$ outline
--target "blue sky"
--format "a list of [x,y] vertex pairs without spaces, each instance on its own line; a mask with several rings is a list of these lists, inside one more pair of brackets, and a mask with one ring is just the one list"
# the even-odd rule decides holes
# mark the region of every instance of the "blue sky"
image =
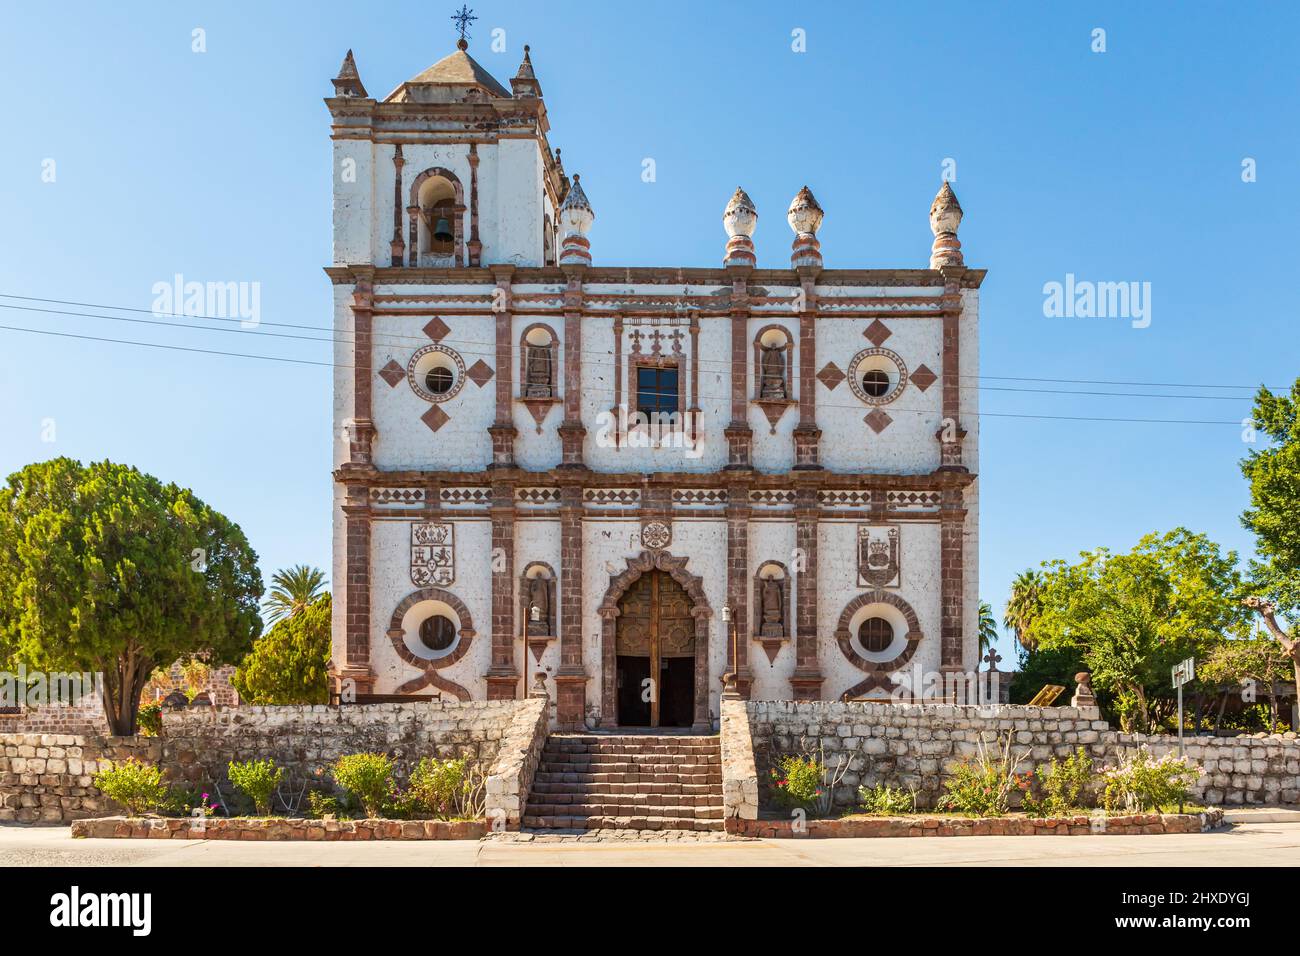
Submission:
[[[806,182],[828,213],[820,234],[827,267],[924,267],[931,239],[926,216],[946,158],[955,160],[967,265],[989,269],[982,296],[982,375],[1189,384],[1194,388],[1143,388],[982,380],[985,413],[1238,422],[1249,413],[1249,390],[1210,386],[1288,385],[1300,372],[1295,294],[1296,12],[1289,4],[837,4],[734,3],[480,4],[469,51],[504,82],[529,44],[567,170],[579,172],[598,216],[591,240],[600,265],[718,265],[725,241],[719,215],[738,183],[757,203],[759,265],[789,262],[785,206]],[[341,3],[81,4],[10,6],[0,43],[9,120],[0,162],[0,293],[150,309],[153,284],[181,273],[191,280],[260,282],[262,320],[328,326],[330,223],[329,117],[321,101],[349,46],[372,95],[379,96],[453,50],[452,4],[392,3],[376,8]],[[186,486],[242,525],[269,572],[297,561],[329,567],[329,381],[327,369],[0,331],[0,471],[56,455],[124,461]],[[988,416],[983,419],[981,591],[999,610],[1011,577],[1026,566],[1102,545],[1128,549],[1143,533],[1186,525],[1244,553],[1252,543],[1237,521],[1248,495],[1237,465],[1246,449],[1239,426],[1047,420]],[[171,329],[0,308],[0,325],[327,361],[327,344]],[[1071,273],[1084,280],[1151,282],[1151,326],[1140,330],[1123,319],[1045,318],[1042,287]],[[1224,396],[1229,400],[993,392],[993,386]],[[504,28],[506,52],[491,52],[492,29]],[[656,160],[656,182],[641,181],[644,158]],[[1243,159],[1254,159],[1258,181],[1242,182]],[[206,53],[191,51],[194,29],[205,31]],[[793,30],[805,31],[807,52],[792,51]],[[1092,52],[1095,28],[1105,29],[1106,52]],[[3,305],[74,308],[0,298]],[[55,182],[42,181],[45,160],[54,159]]]

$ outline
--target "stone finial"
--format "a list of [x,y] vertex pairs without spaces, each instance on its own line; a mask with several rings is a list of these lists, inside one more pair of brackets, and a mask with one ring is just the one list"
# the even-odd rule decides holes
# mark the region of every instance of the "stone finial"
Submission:
[[564,231],[559,261],[561,265],[591,265],[590,243],[586,235],[594,221],[595,215],[580,184],[580,176],[575,174],[567,194],[558,212],[561,227]]
[[1070,705],[1076,708],[1096,708],[1097,702],[1091,684],[1091,676],[1089,672],[1081,672],[1074,675],[1077,686]]
[[964,267],[964,262],[956,232],[964,215],[949,182],[944,181],[930,209],[930,226],[935,237],[930,262],[930,269],[939,269],[945,267]]
[[794,198],[787,213],[787,221],[796,235],[792,246],[791,263],[794,268],[802,266],[822,266],[820,244],[815,235],[824,217],[824,212],[809,189],[805,184]]
[[525,44],[523,59],[516,74],[511,80],[512,91],[516,97],[541,97],[541,88],[533,69],[530,56],[530,47]]
[[722,218],[724,228],[729,238],[724,259],[724,266],[756,266],[756,258],[752,236],[756,228],[758,215],[754,204],[742,188],[738,187],[725,208]]
[[534,675],[533,683],[530,689],[529,696],[531,698],[549,699],[549,692],[546,686],[546,671],[536,671]]
[[359,76],[352,50],[349,48],[343,61],[338,74],[332,81],[335,88],[335,96],[340,97],[367,97],[368,94]]

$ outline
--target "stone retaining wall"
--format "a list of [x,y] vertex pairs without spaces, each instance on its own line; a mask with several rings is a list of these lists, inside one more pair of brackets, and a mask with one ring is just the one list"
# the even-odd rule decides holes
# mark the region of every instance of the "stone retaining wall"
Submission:
[[809,819],[797,824],[793,819],[754,820],[736,819],[728,821],[727,832],[741,836],[778,838],[847,838],[1050,835],[1055,836],[1100,835],[1130,835],[1207,832],[1223,824],[1223,810],[1211,809],[1201,814],[1134,814],[1106,817],[1081,816],[1057,818],[1002,817],[977,818],[934,816],[827,819]]
[[256,706],[163,712],[163,765],[170,778],[191,785],[217,784],[228,799],[231,795],[225,772],[231,760],[272,759],[286,771],[286,780],[301,782],[311,779],[341,756],[361,752],[385,752],[393,758],[398,777],[403,779],[422,757],[454,758],[468,755],[487,773],[522,702],[512,701],[424,701],[400,704]]
[[496,760],[486,781],[485,817],[495,829],[519,830],[524,809],[549,731],[549,698],[529,698],[518,705],[500,746]]
[[112,806],[93,786],[93,775],[117,761],[133,758],[152,763],[160,759],[161,743],[157,739],[47,734],[16,734],[0,733],[0,822],[57,823],[102,814]]
[[[848,759],[848,769],[833,793],[836,806],[849,807],[856,803],[858,786],[884,784],[916,790],[919,809],[934,808],[951,765],[961,758],[977,756],[981,739],[991,746],[1010,735],[1014,755],[1025,754],[1020,770],[1025,773],[1083,746],[1099,764],[1116,765],[1121,755],[1146,744],[1157,756],[1178,746],[1175,737],[1119,734],[1111,729],[1094,708],[1003,706],[910,705],[857,702],[749,702],[744,706],[753,742],[757,787],[764,806],[770,797],[769,771],[776,756],[822,749],[826,765],[833,767]],[[1186,754],[1205,768],[1194,789],[1194,799],[1206,804],[1300,803],[1300,740],[1292,733],[1261,738],[1188,738]],[[736,716],[723,711],[724,735]],[[736,815],[748,819],[750,807]]]
[[187,819],[110,817],[74,821],[70,833],[75,838],[199,839],[208,840],[278,841],[285,840],[330,841],[409,840],[478,840],[487,833],[487,825],[483,820],[456,821],[326,820],[287,818],[211,818],[201,821]]

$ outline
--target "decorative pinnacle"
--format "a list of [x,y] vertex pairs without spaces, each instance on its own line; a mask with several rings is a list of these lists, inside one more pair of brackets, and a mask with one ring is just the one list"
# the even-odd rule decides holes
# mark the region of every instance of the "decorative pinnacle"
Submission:
[[524,55],[516,76],[517,79],[536,79],[530,57],[530,46],[526,44],[524,47]]
[[942,185],[932,204],[929,216],[931,230],[935,237],[930,260],[930,269],[941,269],[947,267],[964,267],[964,260],[961,250],[961,244],[957,237],[958,228],[963,217],[963,212],[949,182],[945,180]]
[[728,236],[733,238],[737,236],[751,237],[756,229],[758,214],[755,206],[750,198],[739,185],[724,210],[722,220]]
[[595,215],[580,184],[580,174],[574,173],[571,186],[559,210],[562,213],[571,209],[582,210]]
[[345,97],[364,97],[368,95],[359,76],[352,50],[349,48],[342,63],[338,74],[333,80],[336,96]]
[[930,218],[932,231],[936,236],[942,233],[956,233],[963,216],[961,207],[949,182],[945,180],[931,205]]
[[824,217],[824,213],[808,186],[804,185],[794,198],[787,213],[787,220],[791,228],[799,235],[811,235],[816,233]]

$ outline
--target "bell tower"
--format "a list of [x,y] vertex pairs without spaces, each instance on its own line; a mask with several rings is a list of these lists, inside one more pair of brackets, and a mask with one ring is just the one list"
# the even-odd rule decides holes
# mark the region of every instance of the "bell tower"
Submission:
[[325,100],[332,119],[334,204],[334,265],[363,265],[438,269],[511,265],[522,268],[556,264],[558,210],[570,187],[557,155],[548,142],[549,122],[528,46],[508,89],[469,54],[468,10],[454,17],[461,34],[454,51],[378,100],[368,93],[351,50],[333,81],[335,95]]

